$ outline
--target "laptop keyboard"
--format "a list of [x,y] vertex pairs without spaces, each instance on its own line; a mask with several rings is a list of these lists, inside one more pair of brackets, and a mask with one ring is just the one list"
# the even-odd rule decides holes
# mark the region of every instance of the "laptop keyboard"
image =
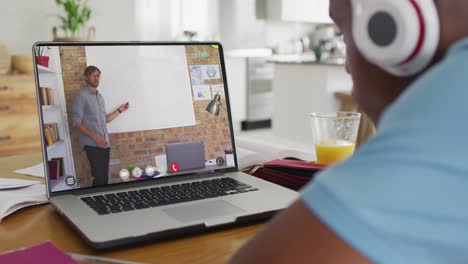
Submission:
[[244,183],[235,180],[231,178],[221,178],[188,183],[130,191],[84,197],[80,198],[100,215],[103,215],[153,207],[161,206],[185,202],[205,199],[248,192],[257,191],[258,189]]

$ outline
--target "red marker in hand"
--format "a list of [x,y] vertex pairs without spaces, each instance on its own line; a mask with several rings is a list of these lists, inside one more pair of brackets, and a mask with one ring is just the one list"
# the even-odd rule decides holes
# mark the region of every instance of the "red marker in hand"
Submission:
[[129,102],[124,103],[126,104],[121,104],[123,105],[119,106],[118,110],[120,114],[121,113],[127,110],[128,110],[129,106]]

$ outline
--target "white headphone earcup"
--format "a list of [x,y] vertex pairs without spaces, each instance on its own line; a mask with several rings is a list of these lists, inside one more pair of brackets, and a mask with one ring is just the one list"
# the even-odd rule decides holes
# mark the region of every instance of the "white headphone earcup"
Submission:
[[433,0],[352,0],[353,12],[353,37],[357,47],[363,56],[371,62],[377,65],[389,73],[399,76],[405,76],[412,75],[421,71],[427,66],[434,55],[439,41],[439,35],[440,29],[437,11]]

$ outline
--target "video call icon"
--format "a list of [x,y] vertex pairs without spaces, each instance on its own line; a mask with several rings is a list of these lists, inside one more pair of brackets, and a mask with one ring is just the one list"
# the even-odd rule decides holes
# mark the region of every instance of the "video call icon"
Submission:
[[75,177],[71,176],[67,176],[65,179],[65,184],[68,186],[74,186],[76,183],[76,181]]
[[170,164],[170,168],[171,172],[178,172],[180,168],[178,163],[174,162]]
[[224,158],[220,157],[219,156],[216,160],[216,164],[219,166],[223,166],[225,162]]

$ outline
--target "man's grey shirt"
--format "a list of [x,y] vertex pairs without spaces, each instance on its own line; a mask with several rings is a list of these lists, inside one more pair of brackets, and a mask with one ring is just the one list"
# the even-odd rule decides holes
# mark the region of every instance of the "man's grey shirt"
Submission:
[[[106,118],[105,105],[103,97],[99,92],[95,93],[86,87],[79,91],[73,102],[73,114],[72,121],[73,127],[80,123],[81,123],[89,130],[105,138],[109,144],[109,136],[106,124]],[[84,149],[84,146],[97,146],[96,142],[93,139],[82,133],[80,133],[80,147]]]

